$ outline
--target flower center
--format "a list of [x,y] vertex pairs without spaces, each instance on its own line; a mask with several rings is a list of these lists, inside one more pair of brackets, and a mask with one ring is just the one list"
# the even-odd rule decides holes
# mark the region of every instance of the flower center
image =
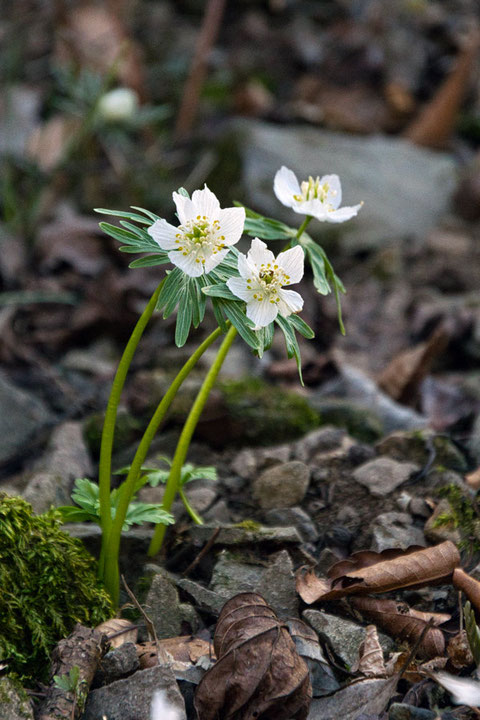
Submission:
[[221,232],[220,224],[218,220],[211,221],[205,216],[198,215],[194,220],[189,220],[179,226],[176,235],[176,240],[177,248],[185,256],[192,254],[196,255],[195,262],[205,264],[206,258],[216,254],[225,247],[225,236]]
[[247,289],[251,290],[256,289],[258,291],[253,295],[253,299],[262,302],[267,297],[271,303],[279,303],[280,299],[277,293],[282,286],[288,284],[291,277],[287,275],[283,269],[276,264],[267,263],[267,264],[262,263],[258,270],[258,285],[254,289],[252,285],[255,281],[251,278],[247,279]]
[[331,203],[327,202],[330,198],[336,197],[337,192],[331,189],[328,182],[323,183],[323,185],[320,184],[320,178],[317,176],[314,180],[312,176],[309,176],[308,181],[303,181],[300,186],[301,190],[301,194],[293,195],[294,200],[298,202],[307,202],[314,199],[318,199],[321,203],[326,204],[328,210],[333,211],[334,209]]

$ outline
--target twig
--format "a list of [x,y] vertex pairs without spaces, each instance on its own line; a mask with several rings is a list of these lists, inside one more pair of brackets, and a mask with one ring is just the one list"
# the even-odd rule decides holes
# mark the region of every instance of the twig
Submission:
[[190,134],[197,110],[200,95],[204,82],[207,70],[207,61],[218,34],[225,7],[226,0],[208,0],[193,58],[189,75],[186,81],[174,133],[175,141],[183,140]]
[[201,550],[190,564],[183,573],[184,576],[188,575],[197,565],[209,551],[213,547],[214,543],[220,532],[220,528],[216,528],[207,542]]

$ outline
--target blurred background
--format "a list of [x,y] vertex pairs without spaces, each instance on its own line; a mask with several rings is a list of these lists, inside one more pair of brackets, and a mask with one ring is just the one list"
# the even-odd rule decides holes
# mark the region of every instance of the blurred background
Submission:
[[[316,331],[316,340],[302,345],[306,389],[300,390],[294,361],[288,361],[280,338],[260,364],[240,343],[226,365],[224,376],[238,379],[248,372],[303,393],[323,418],[373,440],[388,431],[425,425],[450,432],[471,451],[473,465],[480,463],[480,245],[480,142],[479,5],[477,0],[115,0],[108,2],[47,0],[3,0],[0,9],[0,364],[0,463],[5,476],[18,471],[62,420],[81,420],[94,454],[98,448],[99,418],[122,347],[146,301],[163,275],[162,268],[127,269],[132,257],[119,253],[113,240],[100,232],[93,208],[144,207],[174,222],[171,192],[184,185],[190,192],[206,183],[226,206],[234,200],[298,226],[299,217],[279,204],[272,192],[273,174],[284,163],[302,178],[336,172],[341,177],[345,204],[365,203],[357,219],[335,228],[311,224],[312,234],[325,248],[348,291],[343,301],[346,337],[339,332],[334,298],[315,295],[309,278],[304,286],[305,318]],[[136,438],[171,369],[186,356],[173,345],[174,321],[156,318],[137,355],[125,398],[123,448]],[[209,419],[222,419],[225,410],[212,404]],[[223,445],[239,439],[223,437]]]

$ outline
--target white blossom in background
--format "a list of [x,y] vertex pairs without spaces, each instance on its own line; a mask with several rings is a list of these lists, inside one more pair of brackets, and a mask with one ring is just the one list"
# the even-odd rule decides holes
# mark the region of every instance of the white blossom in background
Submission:
[[310,176],[308,181],[304,181],[300,184],[292,171],[284,166],[277,172],[274,179],[274,191],[277,198],[282,204],[291,208],[297,213],[313,216],[318,220],[333,223],[339,223],[349,220],[357,214],[363,203],[354,206],[340,208],[342,193],[340,180],[337,175],[327,175],[314,178]]
[[151,720],[180,720],[181,715],[175,707],[168,702],[165,692],[158,690],[153,694],[151,709]]
[[284,317],[299,311],[303,308],[303,300],[299,293],[291,290],[284,290],[283,287],[299,282],[303,276],[304,268],[304,251],[300,246],[296,246],[275,256],[260,239],[254,238],[250,249],[247,255],[239,254],[238,269],[240,276],[227,279],[227,285],[232,293],[246,302],[246,315],[255,325],[255,330],[268,325],[275,320],[278,314]]
[[135,115],[139,105],[138,94],[133,90],[126,87],[121,87],[112,90],[104,94],[98,102],[97,110],[101,118],[107,122],[121,122],[129,120]]
[[452,699],[455,704],[465,705],[472,707],[480,707],[480,681],[467,678],[457,677],[444,672],[431,673],[432,678],[452,694]]
[[178,229],[163,219],[155,221],[147,231],[163,250],[168,251],[169,260],[190,277],[197,277],[214,269],[226,257],[230,247],[237,243],[242,235],[245,221],[245,208],[234,208],[221,209],[217,198],[205,185],[204,189],[194,191],[191,199],[174,192],[173,196],[180,224]]

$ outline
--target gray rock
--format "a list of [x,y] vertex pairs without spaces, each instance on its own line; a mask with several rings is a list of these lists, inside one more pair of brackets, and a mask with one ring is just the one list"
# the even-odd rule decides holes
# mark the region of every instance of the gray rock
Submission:
[[330,451],[336,449],[341,446],[343,438],[345,437],[345,430],[334,426],[326,426],[313,430],[301,439],[294,443],[293,448],[293,453],[294,459],[308,463],[316,453]]
[[299,461],[293,461],[266,469],[260,476],[254,479],[252,485],[253,496],[262,509],[280,508],[291,507],[302,502],[308,488],[310,477],[310,471],[307,465]]
[[218,492],[215,486],[212,486],[212,483],[205,484],[202,480],[200,484],[192,483],[191,487],[186,487],[185,490],[188,500],[192,507],[201,515],[210,507],[211,507],[217,498]]
[[18,458],[20,454],[25,452],[25,448],[31,448],[35,443],[40,443],[46,434],[47,427],[52,424],[54,418],[43,402],[30,393],[15,386],[4,374],[0,374],[0,465]]
[[193,632],[198,626],[198,620],[191,605],[180,603],[178,593],[172,581],[161,574],[157,574],[153,578],[145,603],[148,614],[154,625],[158,639],[174,637],[182,634],[182,623],[186,621],[193,625]]
[[250,563],[238,556],[226,550],[221,552],[213,571],[209,589],[226,599],[232,597],[236,594],[242,592],[249,592],[256,591],[265,568],[255,564]]
[[214,591],[206,588],[199,584],[187,578],[182,578],[177,581],[177,586],[179,587],[195,600],[195,605],[198,605],[202,609],[207,611],[214,616],[218,616],[222,608],[226,601],[225,597]]
[[[360,645],[365,638],[365,628],[351,621],[326,613],[311,609],[306,609],[302,615],[303,619],[311,625],[319,635],[323,639],[330,644],[334,651],[350,668],[358,658],[358,652]],[[380,644],[384,652],[389,652],[393,647],[393,641],[386,635],[379,633],[379,638]]]
[[372,525],[372,539],[371,550],[379,552],[389,548],[396,548],[405,549],[411,545],[417,545],[426,546],[425,537],[421,529],[414,527],[412,518],[408,513],[392,512],[387,512],[376,517]]
[[452,515],[452,509],[450,504],[446,498],[440,500],[431,516],[426,522],[424,528],[425,537],[432,543],[439,543],[449,540],[457,545],[461,542],[461,534],[458,528],[456,528],[453,522],[442,524],[437,526],[437,522],[440,515]]
[[306,512],[299,507],[293,507],[291,508],[281,508],[268,510],[264,516],[265,521],[267,525],[280,526],[292,526],[296,527],[300,535],[304,541],[315,543],[318,539],[319,535],[314,523]]
[[323,402],[326,396],[343,397],[355,402],[358,407],[367,410],[379,419],[384,433],[390,433],[399,430],[413,430],[424,428],[427,424],[427,419],[413,410],[397,403],[379,389],[374,381],[358,369],[344,364],[340,371],[340,376],[324,384],[319,391],[312,394],[309,400],[312,407],[316,410],[318,404]]
[[33,709],[26,693],[20,683],[6,676],[0,678],[0,694],[1,714],[2,720],[33,720],[34,716]]
[[210,508],[203,514],[203,519],[207,522],[214,524],[229,524],[232,520],[232,516],[227,504],[225,500],[219,500]]
[[400,461],[409,461],[414,462],[422,466],[431,460],[433,451],[433,465],[440,465],[453,471],[464,473],[468,471],[468,464],[464,455],[452,441],[444,435],[437,435],[431,429],[424,429],[419,432],[394,432],[381,440],[375,445],[378,453]]
[[448,207],[449,198],[456,186],[456,166],[450,155],[421,148],[403,139],[384,136],[359,137],[302,126],[284,128],[256,121],[242,121],[238,126],[243,138],[243,180],[247,198],[260,212],[282,218],[294,225],[298,225],[298,216],[282,207],[272,191],[273,179],[276,171],[284,164],[298,174],[299,179],[334,172],[340,176],[345,197],[344,204],[351,205],[364,200],[365,206],[355,220],[342,226],[342,237],[347,244],[356,248],[375,247],[407,238],[423,239],[429,229],[435,226]]
[[344,558],[340,551],[334,548],[323,548],[318,557],[318,562],[316,568],[320,575],[326,575],[330,567]]
[[[300,544],[302,540],[296,528],[292,527],[266,527],[252,523],[252,525],[246,524],[231,525],[222,527],[214,542],[214,546],[230,546],[253,545],[257,547],[263,544],[273,545]],[[205,524],[192,526],[189,531],[190,536],[195,544],[202,544],[208,541],[218,526]]]
[[417,707],[402,703],[393,703],[389,709],[388,720],[436,720],[438,717],[438,713],[427,709]]
[[401,463],[386,457],[379,457],[364,464],[354,470],[352,475],[354,480],[368,489],[371,494],[376,497],[383,497],[388,495],[393,492],[396,488],[411,478],[412,474],[418,471],[419,467],[412,463]]
[[258,587],[258,591],[277,614],[281,618],[289,617],[298,615],[298,596],[296,589],[294,570],[293,564],[287,550],[283,550],[269,558],[269,565],[264,571]]
[[107,685],[117,680],[125,677],[137,671],[139,667],[138,655],[136,645],[132,642],[127,642],[105,654],[101,663],[101,671],[100,671],[102,683]]
[[231,463],[231,468],[236,474],[245,479],[252,479],[258,471],[268,466],[275,465],[288,462],[291,455],[291,446],[284,444],[275,446],[263,448],[245,448],[239,451]]
[[35,512],[40,513],[44,512],[52,506],[71,505],[71,492],[75,478],[89,477],[93,476],[93,465],[83,437],[82,423],[70,421],[57,426],[52,433],[46,451],[42,457],[35,465],[35,472],[31,475],[22,496],[31,503]]
[[157,690],[164,691],[167,700],[177,711],[179,720],[186,720],[185,704],[171,669],[166,667],[157,666],[136,672],[128,678],[116,681],[106,686],[90,692],[82,720],[98,720],[105,717],[109,720],[151,720],[151,705],[154,694]]

